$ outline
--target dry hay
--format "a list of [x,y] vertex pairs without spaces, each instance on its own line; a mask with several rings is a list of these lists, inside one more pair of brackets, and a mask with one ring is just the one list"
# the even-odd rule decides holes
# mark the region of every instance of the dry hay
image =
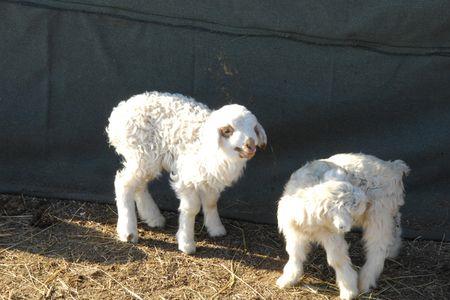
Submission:
[[[140,223],[140,242],[135,245],[120,242],[115,239],[115,226],[116,214],[114,206],[70,201],[48,201],[16,196],[0,195],[0,299],[337,299],[338,292],[334,280],[334,271],[327,266],[324,252],[320,247],[315,248],[305,266],[305,276],[298,287],[282,291],[278,290],[274,284],[287,258],[282,241],[275,226],[225,220],[228,236],[218,239],[209,238],[201,224],[201,217],[197,221],[197,254],[190,257],[177,251],[175,236],[177,228],[177,214],[166,212],[167,226],[162,230],[151,230]],[[385,269],[379,281],[379,287],[370,294],[361,295],[361,299],[448,299],[450,294],[450,243],[417,240],[405,241],[401,254],[396,260],[387,260]],[[351,255],[356,265],[363,263],[359,234],[352,233],[347,237],[351,244]]]

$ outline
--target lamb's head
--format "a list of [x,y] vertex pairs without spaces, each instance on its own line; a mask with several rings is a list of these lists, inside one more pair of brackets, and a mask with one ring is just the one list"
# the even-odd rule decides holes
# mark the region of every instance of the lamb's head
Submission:
[[203,130],[201,138],[204,145],[211,151],[221,151],[230,159],[250,159],[256,154],[256,147],[263,148],[266,146],[267,140],[266,134],[263,128],[259,123],[256,117],[248,110],[244,106],[234,104],[227,105],[211,113],[204,125],[202,129]]
[[339,232],[348,232],[351,228],[354,220],[359,219],[365,211],[368,203],[368,199],[366,195],[359,187],[353,186],[350,182],[344,181],[338,181],[331,180],[322,184],[328,187],[329,196],[332,196],[334,208],[333,210],[336,214],[333,219],[333,224]]

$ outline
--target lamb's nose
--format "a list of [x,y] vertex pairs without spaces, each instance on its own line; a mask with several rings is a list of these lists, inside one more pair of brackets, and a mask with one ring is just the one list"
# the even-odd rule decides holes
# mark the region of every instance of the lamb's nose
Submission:
[[244,146],[246,151],[250,152],[252,153],[256,151],[256,144],[253,138],[248,138],[250,139],[247,139]]

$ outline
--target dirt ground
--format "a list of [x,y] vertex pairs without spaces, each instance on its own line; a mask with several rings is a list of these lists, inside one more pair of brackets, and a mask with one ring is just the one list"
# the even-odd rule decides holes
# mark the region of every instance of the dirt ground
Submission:
[[[136,245],[119,242],[115,237],[116,210],[115,206],[71,201],[43,200],[18,196],[0,195],[0,299],[328,299],[337,299],[338,293],[334,280],[334,271],[326,265],[325,252],[319,247],[314,248],[305,267],[305,275],[299,287],[281,291],[276,288],[275,283],[287,259],[283,242],[275,226],[223,220],[229,234],[225,238],[210,239],[202,225],[201,217],[197,218],[196,236],[197,240],[197,254],[189,256],[177,251],[175,235],[177,228],[177,217],[175,213],[166,212],[167,224],[164,230],[152,230],[140,224],[139,228],[140,240]],[[361,299],[450,299],[450,243],[426,241],[418,239],[406,241],[398,259],[387,261],[377,289],[370,293],[360,296]],[[359,234],[354,233],[347,235],[351,246],[351,256],[356,266],[360,266],[363,260]]]

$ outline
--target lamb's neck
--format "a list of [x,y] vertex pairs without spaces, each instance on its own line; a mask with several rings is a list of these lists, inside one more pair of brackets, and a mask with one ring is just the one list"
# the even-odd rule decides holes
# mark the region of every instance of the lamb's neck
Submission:
[[210,180],[216,181],[217,183],[222,185],[225,187],[231,186],[233,182],[235,182],[241,176],[246,165],[246,161],[242,159],[231,159],[226,156],[221,150],[217,150],[217,152],[212,155],[211,154],[205,157],[199,156],[200,162],[204,168]]

